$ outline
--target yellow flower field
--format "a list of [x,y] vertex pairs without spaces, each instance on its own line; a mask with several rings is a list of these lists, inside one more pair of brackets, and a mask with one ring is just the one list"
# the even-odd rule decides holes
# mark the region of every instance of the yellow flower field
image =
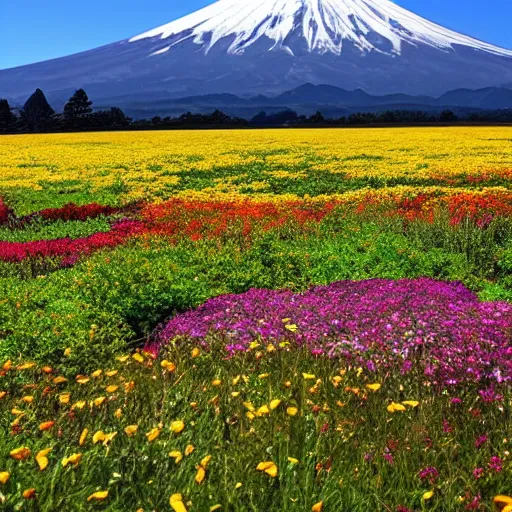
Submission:
[[94,194],[105,197],[105,202],[112,202],[112,197],[125,201],[137,199],[158,200],[176,196],[232,199],[248,195],[269,199],[278,196],[288,199],[307,196],[317,197],[342,195],[366,188],[422,187],[447,192],[455,188],[482,187],[499,190],[507,186],[512,168],[512,127],[455,127],[439,128],[257,130],[183,131],[52,134],[9,136],[0,138],[0,190],[16,198],[36,194],[38,206],[52,206],[48,191],[58,189],[60,194]]

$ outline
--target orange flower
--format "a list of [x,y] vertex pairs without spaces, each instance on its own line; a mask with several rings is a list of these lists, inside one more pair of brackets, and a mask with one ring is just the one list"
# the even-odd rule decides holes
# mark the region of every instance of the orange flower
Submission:
[[186,448],[184,454],[185,452],[185,456],[189,456],[195,449],[195,447],[193,445],[189,444]]
[[320,501],[312,506],[312,512],[321,512],[323,508],[323,501]]
[[0,472],[0,484],[4,485],[9,481],[10,477],[10,473],[8,472]]
[[31,362],[27,362],[17,366],[17,370],[21,371],[25,370],[30,369],[36,366],[35,363]]
[[191,354],[193,359],[194,358],[195,358],[199,356],[200,354],[200,349],[198,348],[193,348]]
[[109,393],[114,393],[118,390],[119,386],[115,385],[110,385],[106,387],[106,391]]
[[0,394],[0,399],[3,399],[6,395],[7,397],[7,392],[5,391],[1,391]]
[[160,364],[162,368],[170,372],[174,372],[176,369],[176,365],[173,363],[167,360],[162,360]]
[[95,501],[101,501],[105,500],[108,496],[109,492],[108,490],[104,491],[98,491],[89,496],[87,499],[88,502]]
[[25,403],[30,404],[33,402],[34,398],[33,396],[23,396],[21,400]]
[[10,456],[14,459],[19,461],[27,459],[31,454],[31,452],[29,448],[25,447],[21,447],[16,449],[15,449],[10,452]]
[[7,372],[8,371],[12,368],[12,362],[10,359],[3,364],[2,369]]
[[39,426],[39,430],[42,431],[47,431],[51,429],[54,426],[55,422],[56,421],[45,421],[47,422],[42,422]]
[[93,405],[97,407],[102,405],[106,399],[106,397],[99,397],[95,399],[94,398],[93,403],[92,401]]
[[24,499],[28,500],[29,499],[34,499],[36,494],[36,492],[35,488],[31,488],[23,491],[22,495]]

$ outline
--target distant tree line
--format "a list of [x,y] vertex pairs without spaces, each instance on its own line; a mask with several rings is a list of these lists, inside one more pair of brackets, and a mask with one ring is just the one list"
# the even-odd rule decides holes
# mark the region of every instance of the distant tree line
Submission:
[[145,130],[196,127],[214,128],[219,127],[271,127],[284,126],[297,127],[322,126],[405,125],[475,123],[512,123],[512,109],[485,111],[470,114],[460,118],[451,110],[434,113],[415,110],[389,110],[377,113],[365,112],[358,112],[338,118],[326,118],[320,111],[310,116],[298,115],[294,110],[284,110],[280,112],[268,114],[263,111],[248,120],[238,117],[232,117],[218,110],[208,114],[195,114],[188,112],[176,117],[164,117],[156,116],[150,119],[132,120],[118,106],[105,110],[93,110],[92,103],[83,89],[78,89],[71,97],[65,105],[62,113],[58,114],[52,108],[41,90],[37,89],[21,108],[12,108],[6,99],[0,99],[0,134],[55,132],[105,130]]

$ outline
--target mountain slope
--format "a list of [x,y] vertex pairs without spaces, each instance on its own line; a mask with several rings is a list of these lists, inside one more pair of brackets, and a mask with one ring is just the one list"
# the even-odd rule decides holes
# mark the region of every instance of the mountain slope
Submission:
[[75,88],[84,87],[94,100],[99,101],[109,98],[121,106],[123,96],[139,97],[140,101],[217,93],[231,93],[239,95],[278,94],[306,83],[325,84],[348,89],[360,89],[371,94],[396,93],[438,95],[450,90],[464,87],[481,88],[496,86],[512,81],[512,52],[441,27],[398,6],[389,0],[220,0],[203,9],[177,20],[129,39],[79,54],[0,72],[0,96],[21,101],[37,87],[41,87],[58,109]]

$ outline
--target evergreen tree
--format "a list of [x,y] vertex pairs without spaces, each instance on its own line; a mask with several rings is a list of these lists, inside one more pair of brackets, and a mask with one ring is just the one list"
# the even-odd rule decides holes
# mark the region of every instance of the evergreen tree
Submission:
[[25,104],[21,112],[22,121],[31,132],[36,132],[48,130],[52,127],[52,123],[54,119],[55,112],[49,104],[42,90],[38,88],[30,97]]
[[86,93],[83,89],[78,89],[68,101],[65,105],[63,113],[65,121],[73,126],[84,123],[82,122],[87,119],[92,112],[92,101],[90,101]]
[[13,113],[7,100],[5,99],[0,99],[0,133],[8,133],[13,132],[17,121],[17,117]]

